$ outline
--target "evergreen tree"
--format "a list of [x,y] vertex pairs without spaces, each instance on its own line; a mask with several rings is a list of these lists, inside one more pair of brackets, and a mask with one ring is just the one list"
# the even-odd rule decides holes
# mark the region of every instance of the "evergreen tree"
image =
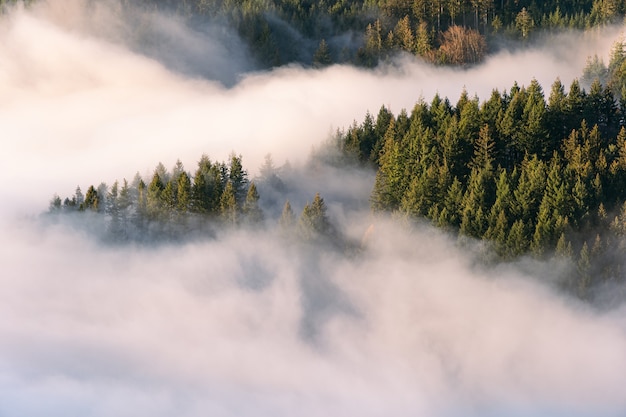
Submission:
[[61,198],[57,195],[59,194],[54,194],[49,204],[49,212],[53,213],[60,212],[62,207],[62,203]]
[[251,225],[258,225],[262,223],[264,218],[263,213],[259,205],[259,195],[257,191],[256,185],[252,182],[249,187],[243,207],[243,214],[246,222]]
[[223,221],[227,224],[231,225],[235,225],[239,224],[240,217],[239,208],[236,200],[234,187],[232,182],[228,182],[221,197],[220,204],[220,214]]
[[485,124],[480,130],[478,138],[474,145],[474,155],[470,163],[472,168],[480,169],[490,171],[492,170],[494,160],[495,144],[490,133],[489,125]]
[[230,162],[228,174],[228,181],[231,183],[234,195],[238,206],[241,207],[244,203],[248,187],[248,174],[243,168],[241,155],[235,155],[233,152],[230,157]]
[[97,212],[100,208],[100,198],[97,191],[93,185],[91,185],[88,190],[86,194],[83,202],[80,206],[80,210],[89,210]]
[[519,219],[512,224],[508,237],[506,245],[511,257],[516,257],[523,254],[527,251],[529,246],[529,242],[527,228],[523,220]]
[[401,198],[404,192],[406,180],[404,159],[401,152],[400,147],[395,138],[395,123],[392,119],[385,135],[384,142],[384,147],[380,159],[380,167],[377,173],[371,202],[373,211],[396,210],[400,207]]
[[327,209],[324,201],[318,192],[311,203],[305,206],[298,222],[298,231],[300,236],[306,240],[312,240],[327,239],[333,237],[334,233],[334,229],[329,220],[326,213]]
[[191,181],[188,175],[184,170],[178,176],[177,182],[176,209],[181,213],[186,213],[190,210],[191,206],[191,201],[192,192]]
[[107,205],[105,211],[110,217],[109,229],[109,233],[115,238],[119,238],[122,233],[123,233],[121,217],[121,211],[119,201],[119,187],[117,179],[111,187],[108,194]]
[[523,39],[527,39],[530,34],[532,29],[534,26],[534,22],[530,14],[525,7],[516,15],[515,21],[515,26],[518,31]]
[[577,264],[577,268],[579,276],[578,281],[578,294],[580,298],[587,298],[588,292],[591,282],[591,274],[590,276],[591,262],[590,255],[587,243],[585,241],[580,251],[578,260]]
[[150,220],[157,220],[161,216],[162,212],[163,202],[161,194],[162,194],[165,187],[159,174],[158,170],[155,170],[151,181],[147,188],[146,199],[146,213]]
[[332,64],[332,59],[330,54],[330,50],[326,42],[323,38],[320,42],[318,47],[313,57],[313,66],[316,68],[322,68],[328,66]]
[[290,203],[289,200],[286,200],[282,212],[281,216],[279,220],[279,225],[282,232],[288,235],[292,233],[296,224],[295,221],[295,216]]
[[84,196],[81,190],[80,186],[77,186],[73,200],[73,206],[80,210],[84,209],[83,201],[84,203]]

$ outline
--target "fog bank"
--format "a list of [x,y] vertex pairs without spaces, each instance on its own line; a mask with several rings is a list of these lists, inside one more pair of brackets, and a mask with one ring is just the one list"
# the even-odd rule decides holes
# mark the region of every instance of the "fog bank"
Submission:
[[39,228],[32,223],[22,224],[2,241],[1,262],[8,274],[2,274],[0,298],[0,413],[4,415],[159,416],[359,415],[438,416],[477,415],[620,415],[626,406],[621,387],[626,383],[626,316],[623,309],[602,314],[566,298],[512,269],[494,273],[472,267],[473,259],[442,236],[427,229],[412,233],[378,220],[365,252],[352,260],[335,253],[292,247],[270,233],[231,233],[218,240],[154,249],[137,247],[101,248],[92,239],[61,228]]

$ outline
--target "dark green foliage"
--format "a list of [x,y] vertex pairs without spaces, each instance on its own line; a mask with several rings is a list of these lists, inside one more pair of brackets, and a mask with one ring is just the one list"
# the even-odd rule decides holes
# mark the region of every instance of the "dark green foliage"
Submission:
[[227,224],[232,225],[236,225],[239,223],[240,213],[240,208],[237,203],[233,184],[232,182],[228,182],[220,200],[220,214],[223,221]]
[[228,173],[228,181],[232,186],[232,191],[235,197],[236,202],[239,207],[242,206],[246,197],[248,186],[248,178],[247,173],[243,168],[241,155],[236,155],[233,153],[230,157],[230,161]]
[[306,204],[298,221],[298,233],[300,237],[306,241],[312,241],[329,240],[335,237],[336,232],[327,215],[327,209],[324,200],[317,192],[313,200],[310,204]]
[[323,38],[319,44],[318,48],[315,52],[313,56],[313,66],[316,68],[322,68],[328,66],[332,64],[332,58],[330,52],[329,46]]
[[191,190],[190,209],[194,213],[216,215],[219,211],[219,206],[221,197],[226,181],[226,167],[220,163],[214,163],[204,154],[198,163],[198,168],[195,173]]
[[261,225],[264,219],[263,213],[259,205],[259,201],[260,197],[255,184],[252,182],[248,190],[244,204],[242,209],[245,222],[250,225],[256,226]]
[[[56,194],[50,204],[49,212],[93,212],[103,215],[109,240],[116,242],[121,242],[130,240],[149,241],[157,241],[163,239],[182,239],[188,234],[209,234],[212,225],[238,225],[243,222],[249,226],[257,226],[263,224],[264,216],[259,204],[260,197],[255,184],[248,185],[247,174],[241,163],[241,157],[232,154],[228,165],[212,161],[204,154],[198,163],[198,168],[193,178],[186,171],[178,160],[171,173],[159,162],[147,186],[138,173],[131,185],[124,179],[122,186],[116,181],[109,187],[102,183],[98,189],[91,185],[84,196],[79,186],[74,195],[63,202]],[[283,183],[275,170],[270,177],[276,183]]]
[[[389,124],[383,134],[378,124],[372,133],[376,136],[366,143],[382,143],[377,160],[379,167],[371,196],[371,204],[374,211],[402,212],[412,217],[426,218],[436,225],[464,236],[487,240],[504,260],[527,254],[540,258],[556,254],[574,259],[579,265],[576,287],[582,296],[589,284],[588,279],[611,279],[622,267],[613,260],[604,262],[611,267],[597,267],[608,258],[606,249],[594,251],[588,248],[607,248],[615,246],[616,233],[622,233],[624,220],[607,214],[619,211],[626,201],[626,131],[619,123],[624,114],[609,90],[594,81],[588,94],[575,80],[567,93],[558,79],[553,85],[547,103],[540,85],[534,79],[528,87],[514,85],[507,94],[493,93],[483,105],[463,91],[455,108],[437,95],[429,105],[422,101],[418,102],[409,116],[403,110],[397,118],[382,112]],[[346,151],[354,148],[354,131],[361,132],[356,122],[343,139]],[[589,242],[585,250],[586,234],[592,230],[598,231],[597,243]],[[360,155],[374,152],[358,141]],[[362,126],[368,126],[370,117],[368,113]]]
[[[359,1],[355,0],[311,0],[307,1],[279,0],[254,1],[250,0],[187,0],[180,2],[169,0],[144,0],[139,3],[146,7],[158,7],[172,9],[194,21],[205,19],[226,21],[235,28],[261,67],[270,67],[297,62],[318,67],[326,66],[335,60],[371,67],[399,52],[415,55],[434,63],[467,65],[481,61],[486,51],[496,49],[498,44],[491,41],[501,37],[523,44],[531,42],[536,33],[574,28],[582,29],[619,22],[626,10],[623,3],[612,0],[549,1],[502,1],[474,0],[470,1],[382,0]],[[353,39],[347,48],[344,39],[349,36]],[[16,1],[4,0],[0,5]]]

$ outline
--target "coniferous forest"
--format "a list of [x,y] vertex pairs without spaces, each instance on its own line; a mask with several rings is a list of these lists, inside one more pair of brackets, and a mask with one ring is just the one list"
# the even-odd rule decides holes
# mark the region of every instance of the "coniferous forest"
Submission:
[[[364,120],[340,131],[325,145],[335,157],[311,156],[323,165],[371,167],[377,171],[370,198],[373,213],[395,213],[412,220],[424,219],[462,239],[475,239],[487,243],[489,262],[511,261],[523,256],[545,259],[556,256],[576,264],[575,279],[568,280],[568,287],[583,298],[592,285],[622,279],[626,266],[622,254],[626,249],[626,135],[621,69],[626,61],[626,46],[619,41],[614,45],[608,66],[591,60],[582,79],[590,80],[592,71],[605,77],[594,77],[587,92],[576,79],[567,88],[556,78],[548,93],[533,79],[527,86],[515,84],[507,91],[494,90],[486,101],[462,91],[454,105],[449,98],[436,95],[429,104],[420,99],[413,109],[394,115],[383,105],[375,116],[367,113]],[[170,172],[160,163],[146,181],[138,173],[130,184],[125,178],[122,183],[90,185],[84,195],[79,185],[73,197],[52,197],[50,213],[85,212],[99,214],[108,239],[112,242],[170,240],[213,235],[217,228],[240,226],[258,228],[272,225],[300,239],[334,241],[342,249],[348,248],[327,216],[324,200],[318,192],[297,218],[289,201],[285,199],[281,217],[267,220],[259,202],[262,197],[244,167],[241,155],[232,154],[228,162],[212,161],[204,154],[193,174],[186,171],[179,160]],[[261,188],[279,194],[286,189],[280,172],[268,154],[257,181]]]
[[239,1],[189,0],[182,2],[163,0],[143,0],[148,5],[172,9],[195,18],[222,18],[231,23],[250,47],[260,62],[269,67],[298,62],[320,67],[335,63],[349,63],[362,66],[373,66],[401,52],[417,56],[436,64],[466,65],[481,62],[491,52],[499,48],[503,41],[511,41],[521,45],[532,41],[536,34],[573,29],[584,29],[617,22],[626,14],[626,5],[616,0],[544,1],[481,0],[431,1],[422,0],[316,1],[271,0],[264,1],[246,0]]
[[[446,65],[469,65],[482,62],[488,54],[501,48],[522,47],[545,35],[572,29],[584,30],[621,21],[626,11],[624,3],[617,0],[536,1],[520,0],[439,0],[435,1],[375,0],[362,1],[350,0],[317,0],[305,1],[283,0],[239,0],[233,1],[211,0],[142,0],[135,2],[123,0],[124,6],[173,11],[200,27],[207,20],[225,22],[234,28],[247,45],[261,67],[268,68],[293,63],[322,67],[335,63],[347,63],[361,66],[372,67],[401,53],[413,55],[432,63]],[[0,6],[14,3],[18,0],[2,0]]]

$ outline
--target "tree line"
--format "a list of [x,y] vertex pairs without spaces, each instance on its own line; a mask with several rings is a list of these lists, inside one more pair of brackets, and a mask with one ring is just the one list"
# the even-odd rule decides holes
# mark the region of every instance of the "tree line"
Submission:
[[544,259],[555,255],[572,261],[577,267],[571,284],[582,297],[594,283],[620,279],[626,271],[623,254],[626,247],[626,154],[625,102],[622,95],[618,100],[613,93],[619,83],[604,85],[596,77],[588,92],[575,79],[567,89],[558,78],[553,84],[547,98],[538,82],[533,79],[527,87],[516,84],[507,91],[493,90],[490,98],[482,102],[463,91],[455,106],[437,94],[430,103],[420,100],[409,113],[404,109],[396,116],[383,106],[375,118],[368,113],[363,121],[337,133],[335,143],[348,159],[376,167],[377,173],[371,196],[371,207],[374,212],[391,212],[414,218],[421,218],[464,239],[468,237],[486,242],[500,260],[512,260],[524,255]]
[[[161,162],[156,167],[149,182],[145,181],[138,172],[130,183],[125,178],[121,183],[117,180],[110,186],[103,182],[98,186],[90,185],[85,194],[78,185],[74,194],[63,199],[55,194],[50,202],[49,215],[75,214],[88,225],[93,226],[110,242],[155,242],[188,239],[192,237],[212,236],[218,229],[238,227],[253,229],[265,228],[268,223],[278,227],[283,236],[310,242],[329,242],[340,244],[342,238],[329,219],[325,202],[318,192],[311,201],[305,205],[299,217],[295,215],[290,202],[286,199],[280,218],[267,220],[259,203],[260,197],[255,181],[249,180],[247,171],[243,167],[241,155],[231,154],[228,163],[213,161],[206,155],[201,156],[194,175],[187,172],[179,160],[169,172]],[[283,184],[278,170],[268,156],[257,181],[268,187],[283,189]]]
[[583,29],[619,22],[626,12],[626,3],[616,0],[559,0],[545,1],[521,0],[296,0],[142,0],[147,5],[173,9],[193,19],[224,19],[235,27],[261,65],[271,67],[295,62],[322,67],[334,62],[373,66],[401,51],[418,56],[433,63],[459,65],[480,62],[488,52],[497,48],[498,40],[503,38],[526,43],[537,33],[570,29]]
[[[432,63],[448,65],[467,65],[482,61],[488,52],[496,50],[501,39],[524,43],[532,41],[534,34],[569,29],[584,29],[618,22],[623,19],[626,12],[626,3],[619,0],[557,0],[545,1],[523,0],[241,0],[119,0],[124,7],[158,8],[173,11],[187,18],[190,24],[200,28],[208,22],[226,22],[236,29],[261,67],[269,68],[295,62],[320,68],[333,63],[348,63],[361,66],[373,66],[401,52],[418,56]],[[38,0],[0,0],[0,11],[16,3],[32,4]]]

